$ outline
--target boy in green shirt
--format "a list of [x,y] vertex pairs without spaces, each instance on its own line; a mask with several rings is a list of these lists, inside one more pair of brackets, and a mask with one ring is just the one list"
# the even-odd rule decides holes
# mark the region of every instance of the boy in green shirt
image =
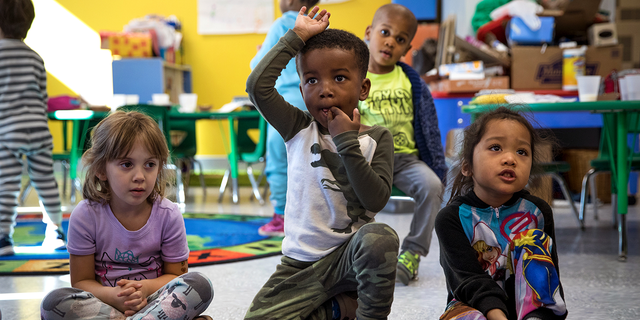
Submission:
[[415,210],[409,233],[403,241],[398,263],[397,278],[406,285],[417,276],[420,256],[426,256],[429,250],[436,215],[441,205],[441,197],[446,169],[435,107],[430,93],[425,83],[411,67],[399,61],[411,48],[410,43],[417,31],[417,20],[410,10],[400,4],[390,4],[380,7],[375,13],[372,24],[365,30],[365,41],[369,43],[370,55],[367,77],[371,80],[372,86],[368,98],[360,103],[359,107],[363,124],[384,126],[390,130],[394,138],[395,147],[393,185],[415,200]]

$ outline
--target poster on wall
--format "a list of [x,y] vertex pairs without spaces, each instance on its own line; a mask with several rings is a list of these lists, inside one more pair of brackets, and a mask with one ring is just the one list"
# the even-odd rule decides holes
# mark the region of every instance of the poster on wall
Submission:
[[267,33],[274,20],[274,9],[273,0],[198,0],[197,6],[198,14],[197,22],[198,34],[203,35],[247,34],[250,33]]

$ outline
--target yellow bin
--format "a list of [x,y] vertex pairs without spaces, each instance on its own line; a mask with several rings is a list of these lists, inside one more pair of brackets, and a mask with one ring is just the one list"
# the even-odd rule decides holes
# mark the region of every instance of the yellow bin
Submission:
[[585,60],[586,47],[582,46],[584,47],[578,48],[572,48],[563,50],[563,61],[562,84],[562,89],[568,91],[574,91],[578,89],[577,81],[577,77],[580,76],[585,75],[585,71],[586,59]]

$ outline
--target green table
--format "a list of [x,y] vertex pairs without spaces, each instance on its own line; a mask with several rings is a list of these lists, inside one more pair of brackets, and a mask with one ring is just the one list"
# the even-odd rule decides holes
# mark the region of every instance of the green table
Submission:
[[[108,116],[110,112],[100,112],[88,110],[60,110],[48,114],[49,119],[56,120],[69,121],[73,122],[72,136],[73,136],[70,152],[70,170],[72,202],[75,202],[75,189],[81,190],[80,183],[77,177],[77,166],[82,154],[82,149],[85,144],[86,133],[89,128],[89,124],[91,120],[101,120]],[[229,131],[230,149],[228,154],[228,158],[230,166],[230,174],[232,181],[233,203],[239,203],[238,190],[238,164],[239,156],[237,148],[235,125],[235,120],[239,118],[255,118],[262,117],[257,110],[222,113],[216,112],[205,112],[183,113],[172,110],[169,113],[169,120],[214,120],[227,119],[229,123]],[[81,137],[79,140],[74,137]]]
[[[629,132],[628,121],[629,114],[640,113],[640,101],[597,101],[592,102],[548,103],[538,103],[514,106],[516,108],[533,112],[567,112],[567,111],[600,113],[603,117],[603,130],[612,138],[605,141],[614,152],[614,156],[611,160],[612,176],[613,181],[612,194],[617,195],[618,192],[626,193],[630,170],[629,149],[627,145],[627,136]],[[627,236],[626,215],[628,211],[628,199],[625,195],[617,198],[618,227],[619,239],[619,261],[626,261],[627,253]],[[471,114],[473,122],[479,115],[502,105],[463,105],[462,112]]]

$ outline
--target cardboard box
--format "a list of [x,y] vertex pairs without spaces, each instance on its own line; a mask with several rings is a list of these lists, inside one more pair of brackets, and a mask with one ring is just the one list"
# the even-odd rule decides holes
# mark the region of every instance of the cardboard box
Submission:
[[616,13],[616,25],[618,37],[618,42],[623,45],[623,58],[622,69],[640,68],[640,33],[637,31],[640,30],[640,1],[634,0],[620,0],[617,2],[618,6]]
[[618,44],[618,40],[615,23],[600,23],[598,24],[593,24],[588,30],[588,41],[589,45],[594,46],[607,46],[614,45]]
[[[555,34],[556,38],[567,37],[583,37],[586,41],[586,32],[588,28],[593,22],[596,15],[599,9],[601,0],[572,0],[570,1],[549,1],[558,3],[556,7],[556,13],[549,13],[549,15],[555,16]],[[545,11],[540,15],[548,15]]]
[[125,58],[137,57],[138,58],[147,58],[152,56],[152,43],[151,34],[147,33],[135,33],[113,32],[104,31],[100,32],[101,42],[101,48],[110,50],[114,56],[116,55]]
[[[512,61],[511,66],[511,88],[518,90],[547,89],[562,89],[562,67],[563,63],[562,54],[562,49],[556,46],[547,46],[545,50],[540,46],[515,46],[511,48]],[[588,47],[585,57],[586,59],[586,75],[600,75],[603,77],[607,76],[613,69],[621,70],[622,64],[622,45],[605,47]]]
[[509,89],[509,76],[499,76],[497,77],[490,77],[480,80],[443,80],[436,82],[431,85],[431,91],[455,93],[470,92],[477,92],[483,89]]

